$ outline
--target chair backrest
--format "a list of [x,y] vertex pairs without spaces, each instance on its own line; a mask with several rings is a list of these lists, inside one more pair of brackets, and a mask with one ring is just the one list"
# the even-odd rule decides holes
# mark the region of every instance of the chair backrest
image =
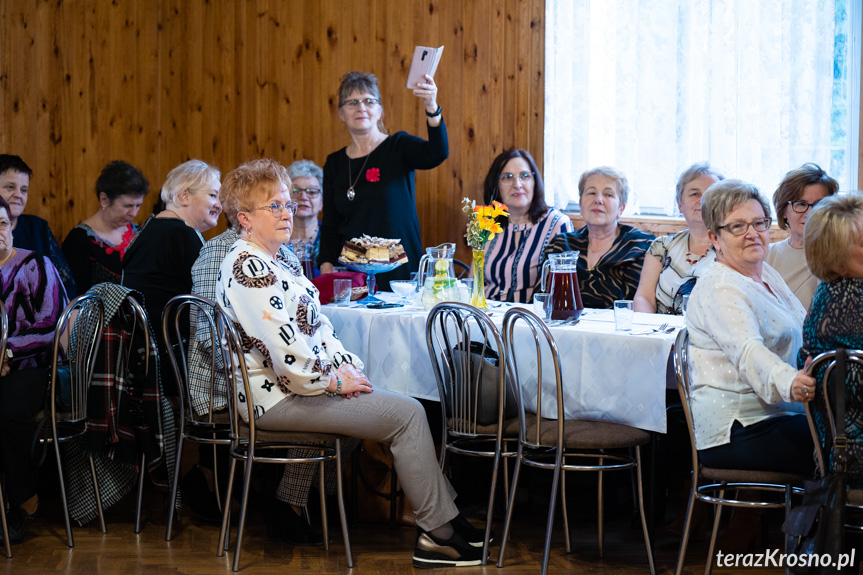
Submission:
[[442,412],[445,443],[447,428],[452,435],[466,437],[496,435],[478,431],[479,427],[503,423],[506,406],[505,373],[503,345],[499,331],[486,313],[478,308],[465,304],[453,302],[442,302],[430,310],[426,326],[427,346],[437,383]]
[[[225,349],[227,370],[226,374],[227,400],[231,431],[232,449],[237,449],[238,444],[247,442],[242,437],[248,428],[248,439],[253,449],[256,439],[256,428],[254,415],[257,411],[251,389],[242,341],[240,334],[230,318],[218,304],[214,310],[216,333],[220,340],[226,343]],[[241,420],[241,416],[237,407],[240,403],[244,403],[248,410],[248,424]]]
[[[812,402],[805,403],[806,413],[816,450],[816,457],[819,470],[822,476],[826,473],[825,459],[832,448],[833,439],[836,435],[837,426],[832,409],[831,388],[828,384],[837,364],[837,350],[830,350],[815,356],[806,372],[813,376],[823,369],[821,378],[816,380],[816,387],[822,391],[823,403],[819,402],[819,407],[823,409],[822,418],[822,424],[823,438],[819,433]],[[856,367],[857,371],[863,370],[863,350],[846,350],[846,363],[848,372]],[[846,414],[851,412],[850,407],[858,400],[850,394],[846,394]],[[848,389],[847,385],[841,385],[843,390]],[[850,377],[850,373],[846,373],[846,378]],[[834,385],[832,389],[835,390],[838,386]]]
[[690,395],[691,384],[688,354],[689,354],[689,331],[685,328],[678,333],[672,350],[674,361],[674,366],[677,378],[677,387],[681,400],[686,423],[689,435],[694,476],[692,481],[697,484],[699,469],[699,461],[695,444],[694,429],[693,421],[691,412]]
[[[72,327],[69,337],[69,348],[65,355],[69,367],[71,398],[71,412],[64,415],[64,419],[71,421],[84,421],[87,416],[87,399],[98,353],[102,340],[105,313],[102,299],[97,294],[84,294],[73,299],[61,313],[55,331],[51,377],[50,398],[55,398],[57,394],[57,386],[61,384],[58,375],[58,369],[64,358],[64,351],[62,343],[65,331]],[[57,420],[57,406],[55,401],[50,401],[52,420]],[[5,329],[3,345],[5,346]]]
[[[222,407],[214,404],[217,398],[224,399],[226,395],[225,384],[227,377],[224,349],[220,340],[216,320],[219,310],[218,303],[196,295],[188,294],[174,297],[166,305],[162,315],[162,330],[172,368],[179,386],[179,395],[181,410],[186,420],[201,424],[212,424],[215,407]],[[191,335],[187,346],[182,334],[184,321],[187,316],[191,321]],[[200,406],[205,404],[207,408],[205,415],[198,415],[193,400]]]
[[8,317],[6,307],[4,303],[0,300],[0,370],[6,361],[6,349],[8,337]]
[[[510,372],[520,420],[520,442],[529,447],[537,447],[545,444],[541,441],[543,414],[549,412],[543,409],[544,397],[556,401],[557,447],[562,448],[564,437],[563,431],[565,419],[560,359],[556,341],[545,323],[536,315],[528,310],[520,308],[511,308],[504,316],[503,328],[504,346],[507,351],[506,358],[508,368]],[[526,394],[535,397],[537,419],[529,429],[526,422]],[[534,346],[525,345],[525,337],[515,338],[516,328],[520,322],[532,337]],[[545,373],[553,374],[553,379],[548,378]],[[553,390],[547,389],[553,384]]]

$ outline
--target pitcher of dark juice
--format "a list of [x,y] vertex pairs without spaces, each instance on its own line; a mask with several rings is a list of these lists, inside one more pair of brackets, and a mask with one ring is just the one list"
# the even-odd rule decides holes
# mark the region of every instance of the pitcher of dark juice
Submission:
[[314,243],[303,239],[295,239],[290,241],[290,247],[302,265],[304,275],[309,279],[314,278]]
[[546,317],[555,320],[578,319],[583,309],[583,305],[577,276],[578,250],[555,254],[550,254],[543,265],[541,280],[541,290],[550,294],[547,304]]

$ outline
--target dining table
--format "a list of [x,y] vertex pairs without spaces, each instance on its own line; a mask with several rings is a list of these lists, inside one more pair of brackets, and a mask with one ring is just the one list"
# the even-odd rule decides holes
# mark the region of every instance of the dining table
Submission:
[[[616,330],[613,310],[585,309],[576,325],[548,324],[559,353],[564,394],[564,418],[618,422],[652,432],[666,433],[666,372],[669,356],[677,331],[684,326],[683,316],[635,313],[631,331]],[[321,308],[345,348],[363,361],[365,372],[374,386],[422,399],[440,401],[439,393],[427,346],[426,329],[428,311],[416,303],[408,302],[389,292],[382,292],[376,296],[388,303],[401,302],[403,306],[374,309],[353,302],[340,306],[329,304]],[[514,335],[517,365],[536,364],[534,339],[526,325],[517,326]],[[531,305],[489,302],[488,314],[497,327],[501,328],[505,311],[518,305],[534,311]],[[543,385],[542,410],[544,416],[556,418],[557,408],[554,386]],[[535,373],[522,380],[523,389],[536,389]],[[526,409],[536,411],[536,398],[524,393]],[[551,359],[548,355],[542,359],[544,365]]]

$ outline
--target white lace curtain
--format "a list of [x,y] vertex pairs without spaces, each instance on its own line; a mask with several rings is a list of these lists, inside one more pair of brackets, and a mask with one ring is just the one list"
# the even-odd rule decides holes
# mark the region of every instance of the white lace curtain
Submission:
[[[861,0],[548,0],[546,6],[546,66],[544,172],[547,192],[558,208],[578,199],[578,175],[592,167],[610,164],[626,173],[633,191],[626,212],[675,213],[674,188],[679,173],[694,162],[707,160],[725,175],[755,183],[768,199],[787,170],[814,161],[840,181],[841,190],[856,188],[857,130],[849,106],[859,106],[859,99],[850,102],[854,78],[859,82],[860,73],[847,70],[851,55],[841,39],[834,51],[836,33],[847,34],[848,18],[836,13]],[[845,29],[835,30],[837,19]]]

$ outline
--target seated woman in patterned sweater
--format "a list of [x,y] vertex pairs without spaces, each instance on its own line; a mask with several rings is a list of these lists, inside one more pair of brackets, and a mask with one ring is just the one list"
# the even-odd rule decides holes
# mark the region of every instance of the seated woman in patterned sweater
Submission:
[[586,225],[576,231],[557,235],[545,250],[544,255],[579,250],[578,275],[582,300],[585,307],[602,309],[611,308],[615,300],[634,298],[646,252],[655,236],[632,226],[621,224],[620,217],[624,210],[628,198],[629,186],[625,175],[612,167],[597,167],[582,174],[578,185],[580,211]]
[[[291,201],[290,182],[283,167],[275,162],[243,164],[226,176],[221,193],[227,212],[237,214],[241,238],[232,246],[221,265],[217,288],[217,300],[240,330],[251,385],[256,425],[265,430],[333,433],[382,442],[390,446],[395,467],[408,500],[413,505],[420,530],[412,563],[420,568],[480,565],[484,532],[472,527],[460,514],[453,501],[455,492],[440,470],[424,409],[415,399],[381,389],[374,389],[362,370],[362,361],[343,347],[327,318],[321,313],[317,290],[299,266],[277,256],[280,246],[290,238],[297,204]],[[237,407],[244,418],[250,417],[247,399],[241,398]]]
[[[803,326],[803,345],[798,354],[798,367],[804,368],[807,358],[841,347],[848,349],[863,349],[863,193],[850,193],[824,198],[813,208],[805,226],[805,253],[809,269],[820,280]],[[863,442],[863,369],[854,362],[848,362],[846,381],[846,433],[850,442]],[[826,408],[822,387],[817,384],[812,407],[817,431],[825,453],[830,451],[826,426]],[[856,458],[850,457],[849,481],[852,488],[863,489],[863,470]],[[820,383],[823,378],[823,368],[813,375]],[[832,463],[826,462],[829,471]]]
[[509,209],[509,217],[501,222],[503,231],[486,244],[485,285],[486,297],[497,300],[526,303],[532,302],[534,290],[539,280],[541,255],[549,242],[556,235],[573,230],[571,220],[560,212],[548,206],[545,201],[543,180],[534,160],[526,150],[515,149],[505,151],[495,158],[485,179],[484,188],[484,202],[487,206],[494,200],[502,201]]

